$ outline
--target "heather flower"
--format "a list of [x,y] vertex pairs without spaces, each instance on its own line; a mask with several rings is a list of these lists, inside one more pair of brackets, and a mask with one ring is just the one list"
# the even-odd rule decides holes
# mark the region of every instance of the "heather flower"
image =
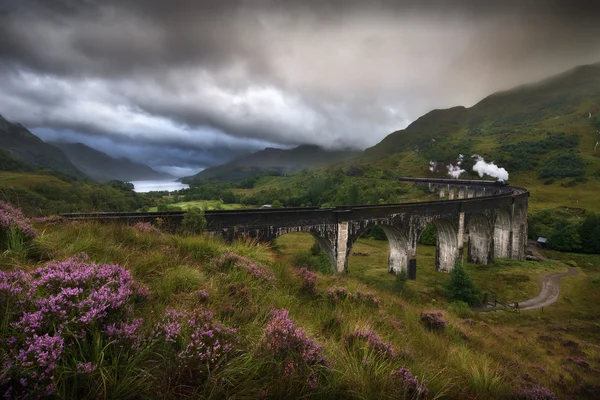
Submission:
[[307,383],[309,387],[314,388],[318,385],[318,377],[316,368],[321,367],[328,367],[329,363],[323,352],[323,347],[317,344],[310,338],[306,334],[303,328],[296,328],[293,322],[289,317],[287,309],[272,310],[270,320],[258,345],[259,351],[274,358],[281,367],[281,373],[283,377],[290,378],[296,376],[306,375]]
[[205,302],[208,300],[209,296],[208,292],[202,289],[199,289],[196,293],[198,297],[200,302]]
[[80,374],[89,374],[93,372],[98,368],[90,362],[86,363],[78,363],[77,366],[77,372]]
[[343,300],[349,297],[349,292],[343,287],[332,287],[328,290],[327,294],[330,299],[335,302],[342,300]]
[[[98,332],[111,342],[136,347],[139,343],[139,330],[143,320],[132,318],[133,302],[147,295],[147,289],[133,280],[130,272],[117,265],[99,265],[88,261],[86,254],[68,260],[51,262],[45,266],[29,272],[0,272],[0,312],[3,320],[8,321],[9,339],[0,342],[4,355],[2,359],[4,372],[0,379],[0,387],[10,387],[5,396],[32,398],[48,396],[55,391],[55,369],[61,362],[62,351],[74,345],[76,341],[87,340],[92,332]],[[78,371],[91,371],[92,365],[85,364],[77,367]]]
[[516,399],[523,400],[556,400],[557,398],[555,394],[547,388],[542,386],[534,386],[530,388],[520,387],[514,396]]
[[141,222],[136,223],[134,226],[135,229],[140,232],[151,232],[155,231],[155,228],[150,223],[139,221]]
[[245,257],[231,252],[226,254],[222,258],[217,259],[216,264],[221,270],[228,270],[232,268],[238,268],[245,271],[254,278],[259,280],[263,280],[271,282],[276,280],[274,273],[268,268]]
[[441,330],[445,328],[447,324],[444,318],[444,313],[440,310],[434,310],[427,312],[422,312],[420,315],[421,322],[430,330]]
[[405,398],[412,399],[423,399],[427,397],[429,393],[429,389],[427,388],[425,379],[419,382],[418,377],[412,375],[412,374],[407,368],[403,367],[392,373],[392,378],[395,380],[400,382],[402,386],[402,390]]
[[8,352],[3,358],[3,368],[5,372],[0,381],[0,386],[11,388],[5,393],[5,397],[37,398],[50,395],[56,391],[54,373],[64,348],[64,339],[58,334],[51,336],[47,334],[41,335],[34,334],[30,337],[27,337],[22,346],[11,347]]
[[182,376],[198,378],[203,379],[229,356],[233,353],[234,347],[238,341],[235,329],[226,327],[213,320],[213,313],[204,311],[182,312],[167,310],[162,321],[157,324],[154,336],[155,340],[161,340],[173,347],[177,353],[178,366]]
[[306,268],[301,268],[298,273],[302,280],[302,284],[301,291],[308,293],[313,293],[315,290],[315,286],[317,275]]
[[380,303],[381,303],[379,299],[369,292],[365,293],[365,292],[358,291],[354,294],[353,298],[357,301],[364,304],[375,307],[379,307]]
[[360,329],[348,334],[344,336],[344,343],[347,349],[355,349],[358,347],[363,347],[366,343],[366,346],[377,354],[384,357],[393,358],[395,357],[395,353],[391,343],[384,343],[380,336],[376,332],[369,330],[364,330]]
[[22,212],[18,209],[3,201],[0,201],[0,233],[3,231],[8,231],[13,229],[22,234],[27,239],[34,239],[39,234],[30,224],[30,220],[24,216]]

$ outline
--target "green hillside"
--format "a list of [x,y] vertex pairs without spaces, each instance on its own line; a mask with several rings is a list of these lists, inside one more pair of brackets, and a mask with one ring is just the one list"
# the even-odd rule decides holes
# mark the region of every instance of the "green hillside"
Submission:
[[127,159],[120,159],[114,158],[102,152],[89,147],[81,143],[71,143],[57,142],[52,144],[61,149],[73,164],[91,178],[97,181],[106,182],[113,180],[125,181],[146,180],[158,180],[175,179],[171,175],[159,172],[146,165],[134,162]]
[[361,152],[350,150],[327,150],[313,145],[304,145],[288,150],[284,149],[268,148],[250,155],[238,158],[226,164],[208,168],[191,177],[182,178],[182,182],[191,183],[206,180],[238,181],[256,175],[282,175],[297,172],[301,170],[330,164],[358,156]]
[[[375,146],[366,150],[359,164],[370,164],[383,170],[390,170],[409,175],[430,175],[428,161],[434,161],[444,164],[455,163],[459,154],[469,155],[478,154],[509,171],[511,184],[527,187],[532,193],[531,203],[534,208],[541,208],[561,206],[600,209],[596,199],[600,186],[600,149],[595,149],[595,144],[600,138],[600,63],[577,68],[534,84],[521,86],[508,91],[496,93],[484,99],[471,108],[457,107],[445,110],[435,110],[421,117],[405,129],[392,133]],[[467,172],[463,177],[476,176],[471,170],[472,160],[467,159],[464,166]],[[445,175],[445,168],[438,168],[438,175]]]
[[0,150],[9,151],[14,157],[18,157],[32,166],[54,170],[66,174],[77,177],[83,177],[84,175],[81,171],[76,168],[60,149],[43,141],[19,123],[9,122],[0,115]]

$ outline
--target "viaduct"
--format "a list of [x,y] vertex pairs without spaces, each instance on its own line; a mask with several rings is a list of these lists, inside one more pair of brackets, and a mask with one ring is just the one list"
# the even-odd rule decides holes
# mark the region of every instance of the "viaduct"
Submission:
[[[440,200],[435,201],[379,205],[344,206],[332,208],[316,208],[252,209],[225,211],[206,211],[207,231],[221,236],[228,240],[248,238],[269,242],[289,232],[308,232],[314,237],[336,267],[337,272],[347,272],[349,255],[356,240],[375,225],[380,225],[389,240],[388,270],[392,273],[407,272],[409,279],[416,279],[416,249],[420,236],[429,224],[434,224],[437,229],[437,241],[435,259],[436,270],[450,273],[458,259],[462,259],[465,245],[469,262],[485,264],[493,263],[494,258],[523,259],[527,236],[527,213],[529,192],[525,189],[499,184],[493,181],[477,181],[448,179],[402,178],[400,180],[428,184],[430,190],[439,193]],[[158,213],[83,213],[62,215],[68,219],[80,219],[106,221],[121,221],[130,225],[140,221],[154,223],[160,218],[166,226],[175,231],[183,218],[185,212],[162,212]]]

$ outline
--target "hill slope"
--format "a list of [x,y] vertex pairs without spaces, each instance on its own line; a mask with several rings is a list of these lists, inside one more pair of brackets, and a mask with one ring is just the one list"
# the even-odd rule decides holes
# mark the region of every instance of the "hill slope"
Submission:
[[89,147],[81,143],[72,143],[56,142],[51,143],[62,150],[74,165],[94,180],[104,182],[115,180],[125,181],[144,180],[153,180],[174,179],[171,175],[159,172],[144,164],[133,162],[127,159],[119,159],[111,157],[107,154]]
[[0,150],[9,151],[13,157],[18,157],[33,166],[54,170],[66,174],[77,177],[83,177],[84,175],[81,171],[77,169],[62,151],[56,147],[43,141],[19,123],[13,123],[8,121],[0,115]]
[[[490,95],[472,107],[466,108],[461,106],[443,110],[434,110],[417,119],[405,129],[394,132],[356,158],[291,176],[260,178],[251,186],[240,186],[234,190],[238,201],[244,204],[265,204],[277,199],[286,206],[313,205],[370,204],[401,202],[420,194],[395,178],[402,176],[417,176],[448,177],[446,166],[456,164],[459,153],[465,156],[461,167],[467,171],[460,178],[480,178],[472,169],[476,160],[469,156],[477,154],[508,170],[511,185],[526,187],[531,193],[530,210],[561,207],[578,208],[600,211],[600,204],[597,199],[600,188],[600,144],[596,145],[600,138],[600,64],[579,67],[536,83],[522,86]],[[436,162],[437,170],[433,173],[429,169],[431,160]]]
[[289,150],[272,148],[268,148],[250,155],[238,158],[228,163],[219,166],[208,168],[193,176],[184,178],[184,182],[216,179],[230,181],[241,180],[250,176],[262,174],[279,175],[297,172],[301,170],[330,164],[357,156],[361,152],[350,150],[328,150],[312,145],[304,145]]

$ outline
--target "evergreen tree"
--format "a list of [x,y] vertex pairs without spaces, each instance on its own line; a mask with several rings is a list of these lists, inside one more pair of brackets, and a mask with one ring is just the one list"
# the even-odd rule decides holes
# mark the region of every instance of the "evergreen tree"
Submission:
[[464,268],[461,263],[457,263],[450,274],[450,279],[444,283],[444,292],[450,301],[462,301],[467,303],[472,306],[481,304],[481,293],[477,287],[475,286],[467,272]]

